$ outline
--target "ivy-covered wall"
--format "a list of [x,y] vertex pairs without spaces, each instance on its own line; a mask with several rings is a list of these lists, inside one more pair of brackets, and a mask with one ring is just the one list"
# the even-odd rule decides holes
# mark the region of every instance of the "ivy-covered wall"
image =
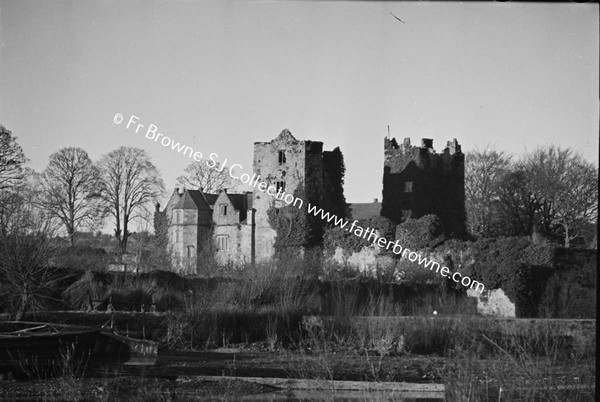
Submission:
[[594,318],[596,314],[596,276],[597,265],[596,250],[567,249],[550,244],[533,244],[529,237],[510,237],[493,239],[481,239],[475,242],[450,241],[435,250],[438,255],[446,255],[451,258],[457,271],[485,284],[487,290],[502,289],[515,306],[516,317],[561,318]]
[[464,155],[457,141],[449,141],[442,153],[436,153],[433,149],[433,140],[424,138],[420,147],[412,146],[408,137],[399,145],[394,138],[390,139],[385,138],[384,143],[384,152],[385,156],[383,182],[383,197],[381,214],[398,224],[409,218],[419,218],[428,214],[435,214],[440,218],[446,235],[453,237],[463,237],[466,232],[466,221],[464,191]]
[[348,206],[344,194],[344,188],[345,164],[343,154],[338,146],[332,151],[327,151],[323,152],[323,209],[341,218],[346,218],[348,214]]
[[[307,202],[305,201],[302,208],[292,205],[276,208],[273,204],[267,212],[270,225],[276,232],[274,247],[275,256],[287,258],[293,256],[301,256],[305,249],[321,245],[323,236],[323,225],[322,221],[319,217],[311,216],[307,210]],[[303,184],[299,184],[294,192],[294,196],[303,200],[309,199],[309,196],[305,190]]]
[[[344,229],[337,226],[326,227],[324,233],[324,253],[325,258],[331,257],[336,251],[338,247],[342,249],[347,254],[359,252],[373,243]],[[357,221],[356,225],[366,229],[370,228],[376,230],[380,236],[393,241],[394,237],[395,224],[390,220],[381,216],[377,216],[371,218]]]
[[444,239],[443,227],[439,218],[435,215],[426,215],[418,219],[409,219],[402,223],[396,226],[395,237],[404,248],[408,248],[412,250],[420,250],[426,248],[431,248],[435,247],[439,244],[443,243]]
[[[421,218],[408,220],[396,227],[396,237],[402,246],[415,251],[420,251],[438,263],[484,284],[487,290],[501,289],[515,306],[516,317],[565,318],[594,318],[596,313],[596,273],[597,267],[596,250],[566,249],[550,244],[534,244],[529,237],[509,237],[478,240],[474,242],[446,238],[442,233],[439,220],[433,214]],[[395,262],[390,269],[395,274],[387,276],[401,283],[424,283],[433,284],[466,297],[466,288],[448,278],[444,279],[440,275],[394,254]],[[335,227],[325,230],[325,246],[326,256],[330,256],[338,246],[345,251],[347,261],[349,256],[362,250],[369,242]]]

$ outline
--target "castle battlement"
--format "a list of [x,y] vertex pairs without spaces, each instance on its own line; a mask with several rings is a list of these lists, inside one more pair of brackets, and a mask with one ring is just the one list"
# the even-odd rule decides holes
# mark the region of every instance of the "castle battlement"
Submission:
[[461,147],[456,138],[448,142],[442,153],[437,153],[433,147],[433,139],[423,138],[420,147],[411,145],[411,139],[406,137],[400,145],[395,138],[390,139],[384,138],[384,169],[387,167],[390,173],[398,173],[404,170],[410,162],[414,162],[419,168],[431,171],[440,170],[440,174],[444,172],[448,173],[453,171],[457,174],[464,171],[464,155],[462,154]]

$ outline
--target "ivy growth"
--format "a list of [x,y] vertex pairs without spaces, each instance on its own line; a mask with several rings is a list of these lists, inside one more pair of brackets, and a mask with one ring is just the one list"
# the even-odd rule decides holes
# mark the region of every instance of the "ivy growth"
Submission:
[[398,225],[395,234],[396,238],[403,247],[413,250],[420,250],[426,248],[432,248],[443,242],[443,228],[440,219],[435,215],[426,215],[418,219],[409,219]]
[[332,152],[323,152],[323,168],[324,172],[323,191],[323,209],[340,218],[346,218],[348,214],[348,209],[349,205],[346,201],[343,190],[344,186],[345,166],[343,154],[338,146]]
[[267,212],[268,219],[271,226],[276,232],[274,247],[276,255],[289,254],[289,249],[297,249],[306,248],[321,245],[323,237],[323,227],[321,219],[308,213],[307,204],[308,196],[302,184],[299,184],[294,193],[294,197],[304,200],[301,208],[292,204],[280,208],[276,208],[273,202]]

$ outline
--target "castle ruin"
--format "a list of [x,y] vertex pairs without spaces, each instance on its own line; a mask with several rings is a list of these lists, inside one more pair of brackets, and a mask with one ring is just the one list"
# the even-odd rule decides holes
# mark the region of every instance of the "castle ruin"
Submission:
[[402,144],[398,144],[395,138],[384,138],[384,160],[383,193],[381,215],[398,224],[410,218],[417,219],[428,214],[434,214],[439,217],[443,225],[445,234],[452,237],[462,237],[466,231],[465,220],[464,169],[464,155],[456,139],[449,141],[441,154],[436,153],[433,147],[433,140],[424,138],[420,147],[411,145],[410,138],[405,138]]
[[[357,218],[365,219],[381,215],[398,224],[410,218],[418,218],[432,213],[439,217],[448,236],[459,237],[465,234],[464,177],[464,156],[456,139],[449,141],[441,154],[435,153],[432,139],[423,139],[420,147],[412,146],[408,137],[399,145],[394,138],[384,140],[383,201],[371,204],[346,204],[343,195],[343,158],[339,149],[323,152],[323,142],[298,140],[288,130],[284,130],[274,139],[267,142],[254,142],[253,172],[269,186],[273,186],[276,190],[292,194],[302,187],[303,201],[323,208],[343,218],[347,206]],[[203,256],[203,251],[213,251],[217,263],[239,265],[270,260],[273,256],[277,234],[268,212],[287,207],[285,203],[262,191],[234,193],[222,189],[217,195],[191,189],[176,189],[162,212],[167,219],[168,237],[173,263],[178,271],[191,274],[197,273],[197,263]],[[312,242],[322,241],[322,235]],[[310,244],[296,244],[305,247]]]

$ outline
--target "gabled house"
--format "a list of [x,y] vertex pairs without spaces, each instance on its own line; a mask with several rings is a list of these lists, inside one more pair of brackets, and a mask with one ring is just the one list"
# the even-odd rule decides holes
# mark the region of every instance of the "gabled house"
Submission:
[[239,264],[252,261],[254,249],[252,198],[252,193],[236,194],[228,194],[226,190],[221,190],[219,194],[211,194],[198,190],[178,189],[177,187],[163,210],[168,222],[168,240],[171,252],[173,266],[179,272],[186,274],[197,274],[198,260],[202,255],[201,251],[214,250],[217,262],[224,264],[230,263]]
[[230,194],[225,190],[221,190],[213,206],[213,235],[216,246],[216,258],[219,263],[239,265],[253,262],[255,251],[255,227],[254,223],[255,211],[252,207],[252,200],[253,196],[251,192],[239,194]]

